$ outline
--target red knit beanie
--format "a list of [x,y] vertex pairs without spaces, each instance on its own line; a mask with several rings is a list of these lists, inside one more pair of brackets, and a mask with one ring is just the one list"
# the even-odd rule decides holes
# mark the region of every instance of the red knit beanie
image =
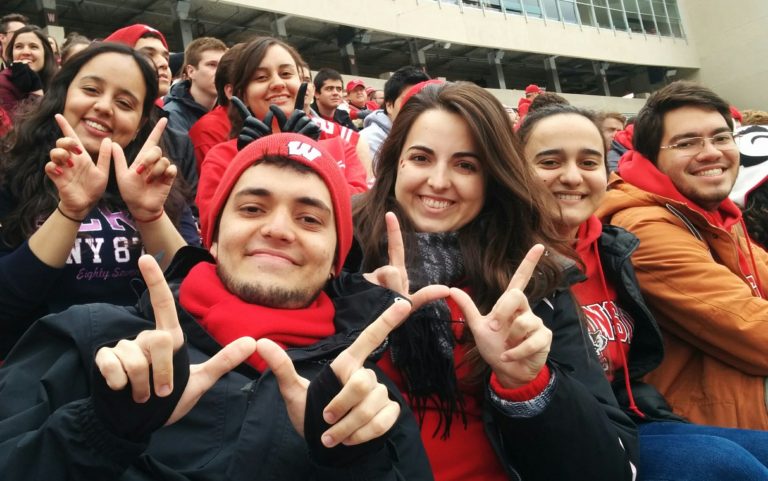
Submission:
[[125,44],[133,48],[140,38],[142,38],[146,34],[150,34],[160,39],[167,50],[168,46],[164,36],[160,31],[144,24],[135,24],[118,30],[117,30],[104,39],[104,41],[115,42]]
[[227,167],[212,198],[208,212],[208,220],[203,238],[209,248],[212,242],[219,218],[233,188],[245,170],[255,165],[264,157],[273,155],[286,157],[310,168],[322,179],[329,191],[333,206],[337,238],[335,270],[337,276],[340,272],[352,244],[353,234],[350,195],[345,177],[339,168],[337,162],[326,150],[313,140],[301,134],[289,133],[279,133],[263,137],[249,144],[237,154]]

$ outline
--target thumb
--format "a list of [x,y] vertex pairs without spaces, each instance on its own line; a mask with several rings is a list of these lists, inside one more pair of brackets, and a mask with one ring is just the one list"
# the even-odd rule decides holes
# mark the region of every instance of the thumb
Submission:
[[306,390],[309,382],[298,374],[295,369],[292,361],[285,351],[278,345],[274,342],[265,338],[256,341],[256,351],[262,358],[275,375],[278,383],[280,392],[287,404],[304,399],[306,395]]
[[201,374],[199,387],[202,392],[207,391],[211,387],[224,375],[234,369],[246,360],[254,351],[256,347],[256,343],[254,339],[250,337],[243,337],[231,342],[207,361],[198,366],[199,373]]

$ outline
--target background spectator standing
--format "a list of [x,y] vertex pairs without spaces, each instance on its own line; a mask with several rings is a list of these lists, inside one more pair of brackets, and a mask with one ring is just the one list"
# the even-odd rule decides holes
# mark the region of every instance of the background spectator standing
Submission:
[[386,82],[384,86],[384,101],[382,109],[376,110],[364,120],[364,129],[359,133],[361,137],[367,141],[373,165],[373,171],[375,175],[379,149],[391,130],[392,124],[400,109],[403,95],[413,86],[429,79],[428,75],[421,70],[412,66],[404,66],[395,71]]
[[599,118],[601,125],[601,130],[607,146],[610,146],[617,133],[623,130],[626,122],[626,117],[617,112],[607,112],[601,114]]
[[192,41],[185,49],[183,70],[185,79],[174,84],[164,100],[164,110],[169,113],[169,126],[181,132],[186,134],[197,120],[214,107],[217,97],[215,78],[220,59],[226,51],[226,46],[221,40],[210,37],[201,37]]
[[11,66],[0,72],[0,106],[14,118],[16,109],[27,99],[33,100],[44,94],[58,68],[55,57],[47,38],[41,30],[33,26],[26,26],[17,30],[12,34],[6,50],[6,57],[12,60]]
[[342,76],[335,70],[328,68],[322,68],[316,74],[314,79],[315,93],[314,95],[315,101],[312,105],[313,110],[323,119],[334,122],[342,126],[350,129],[356,132],[358,130],[352,121],[348,112],[339,108],[343,101],[342,93],[344,89]]
[[6,51],[11,39],[12,34],[17,30],[29,24],[29,18],[23,15],[15,13],[11,13],[0,18],[0,70],[6,68],[10,65],[12,58],[6,58]]

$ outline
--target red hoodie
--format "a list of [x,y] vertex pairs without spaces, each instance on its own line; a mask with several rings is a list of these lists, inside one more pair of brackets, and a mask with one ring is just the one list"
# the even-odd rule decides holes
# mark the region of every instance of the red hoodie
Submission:
[[[600,262],[598,240],[602,233],[602,225],[599,219],[593,215],[579,227],[576,251],[584,264],[586,280],[572,286],[572,291],[580,304],[586,319],[587,329],[607,378],[613,382],[616,371],[624,369],[633,333],[634,321],[617,303],[617,296],[614,287],[607,282]],[[618,349],[620,345],[623,352]]]

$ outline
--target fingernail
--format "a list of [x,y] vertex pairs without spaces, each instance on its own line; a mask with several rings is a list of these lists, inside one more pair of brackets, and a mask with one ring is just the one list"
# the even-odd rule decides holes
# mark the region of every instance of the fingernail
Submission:
[[83,153],[80,147],[78,146],[74,146],[72,149],[72,150],[75,154],[80,155]]
[[74,167],[74,163],[71,158],[68,158],[66,164],[69,168]]
[[61,168],[57,166],[56,168],[55,166],[54,172],[56,175],[60,175],[64,173],[63,172]]
[[158,390],[156,392],[157,396],[164,397],[170,394],[172,390],[170,385],[166,384],[160,386]]
[[321,440],[324,446],[329,447],[329,448],[334,446],[334,442],[333,438],[329,435],[326,434],[321,437]]
[[142,164],[137,167],[136,172],[138,174],[142,174],[145,170],[146,169],[145,165]]
[[499,321],[495,319],[492,319],[489,323],[489,328],[494,331],[498,331],[500,328],[501,327]]
[[336,418],[332,412],[328,411],[327,411],[323,413],[323,417],[327,424],[333,424],[336,420]]

